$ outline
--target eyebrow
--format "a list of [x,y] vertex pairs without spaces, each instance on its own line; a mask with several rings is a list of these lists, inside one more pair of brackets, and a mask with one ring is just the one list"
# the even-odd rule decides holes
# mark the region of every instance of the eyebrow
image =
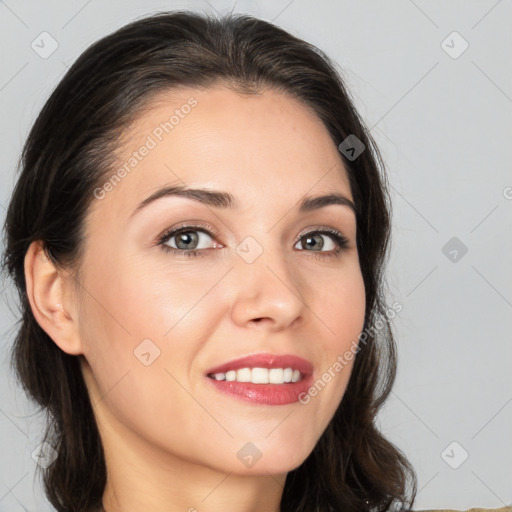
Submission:
[[[137,206],[130,216],[132,216],[152,203],[164,197],[182,197],[194,200],[211,207],[218,208],[239,210],[241,205],[234,196],[229,193],[221,191],[214,191],[206,189],[192,188],[185,186],[170,186],[159,189],[141,202]],[[358,209],[352,200],[339,193],[330,193],[324,195],[304,198],[299,204],[298,209],[299,214],[316,210],[331,205],[340,205],[348,207],[357,215]]]

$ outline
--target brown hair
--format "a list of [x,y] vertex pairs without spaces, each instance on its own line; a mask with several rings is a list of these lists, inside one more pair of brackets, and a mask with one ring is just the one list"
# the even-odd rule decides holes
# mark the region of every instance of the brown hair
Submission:
[[[413,503],[416,492],[416,474],[403,454],[381,434],[375,424],[377,414],[390,392],[397,372],[395,346],[384,299],[384,268],[390,232],[390,203],[381,156],[370,134],[359,117],[333,63],[322,51],[272,24],[247,15],[229,15],[219,18],[183,11],[154,15],[131,23],[92,45],[79,57],[52,93],[31,129],[22,153],[21,171],[10,202],[5,223],[6,247],[3,264],[18,288],[22,318],[13,349],[13,365],[25,390],[48,414],[46,438],[59,454],[56,460],[43,472],[46,495],[59,512],[88,512],[101,507],[106,480],[106,468],[101,441],[77,356],[65,354],[36,322],[27,299],[24,272],[24,257],[31,242],[40,239],[48,256],[56,266],[78,269],[83,243],[83,224],[96,187],[111,173],[117,138],[156,93],[182,86],[206,88],[221,83],[248,94],[265,87],[288,93],[312,108],[327,129],[336,147],[350,135],[355,135],[367,148],[355,160],[340,153],[349,176],[352,194],[357,208],[357,244],[366,293],[365,339],[361,343],[343,400],[312,453],[298,468],[288,473],[281,504],[282,512],[385,511],[397,505],[405,508]],[[373,328],[376,321],[381,321],[382,329]]]

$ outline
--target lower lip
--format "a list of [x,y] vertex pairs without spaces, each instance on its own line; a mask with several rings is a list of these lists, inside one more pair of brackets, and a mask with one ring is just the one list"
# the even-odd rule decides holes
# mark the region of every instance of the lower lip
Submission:
[[206,377],[219,391],[248,402],[267,405],[284,405],[298,402],[301,395],[306,394],[313,376],[309,375],[304,377],[299,381],[294,383],[278,384],[256,384],[248,382],[226,381],[219,381],[209,377]]

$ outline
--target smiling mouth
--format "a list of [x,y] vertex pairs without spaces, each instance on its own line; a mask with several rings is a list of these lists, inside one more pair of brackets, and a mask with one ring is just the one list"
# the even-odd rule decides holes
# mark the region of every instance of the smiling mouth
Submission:
[[236,370],[231,370],[226,372],[212,373],[208,374],[209,377],[218,381],[236,382],[258,384],[287,384],[299,382],[304,377],[299,370],[291,367],[281,368],[266,368],[256,367],[252,368],[247,367]]
[[314,368],[312,363],[302,357],[291,354],[258,353],[245,356],[210,368],[205,372],[205,376],[214,389],[227,396],[257,405],[272,406],[277,406],[297,403],[302,394],[307,393],[312,381]]

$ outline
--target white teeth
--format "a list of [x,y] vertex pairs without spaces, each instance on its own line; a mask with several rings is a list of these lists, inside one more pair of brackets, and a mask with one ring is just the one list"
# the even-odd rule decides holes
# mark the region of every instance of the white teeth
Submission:
[[225,380],[228,381],[232,381],[236,380],[237,374],[237,372],[233,370],[231,371],[226,372],[225,376]]
[[270,369],[268,373],[269,377],[269,383],[276,384],[283,384],[284,382],[284,370],[280,368],[273,368],[275,369]]
[[282,384],[299,381],[301,378],[301,374],[299,370],[290,368],[274,368],[270,369],[264,368],[243,368],[236,370],[231,370],[225,373],[218,373],[211,375],[215,380],[224,381],[250,382],[256,384]]
[[268,369],[264,368],[252,368],[251,382],[254,383],[268,384],[269,380],[268,376],[269,372]]
[[239,369],[236,373],[236,380],[239,382],[250,382],[251,380],[251,369],[249,368],[241,368],[243,369]]

